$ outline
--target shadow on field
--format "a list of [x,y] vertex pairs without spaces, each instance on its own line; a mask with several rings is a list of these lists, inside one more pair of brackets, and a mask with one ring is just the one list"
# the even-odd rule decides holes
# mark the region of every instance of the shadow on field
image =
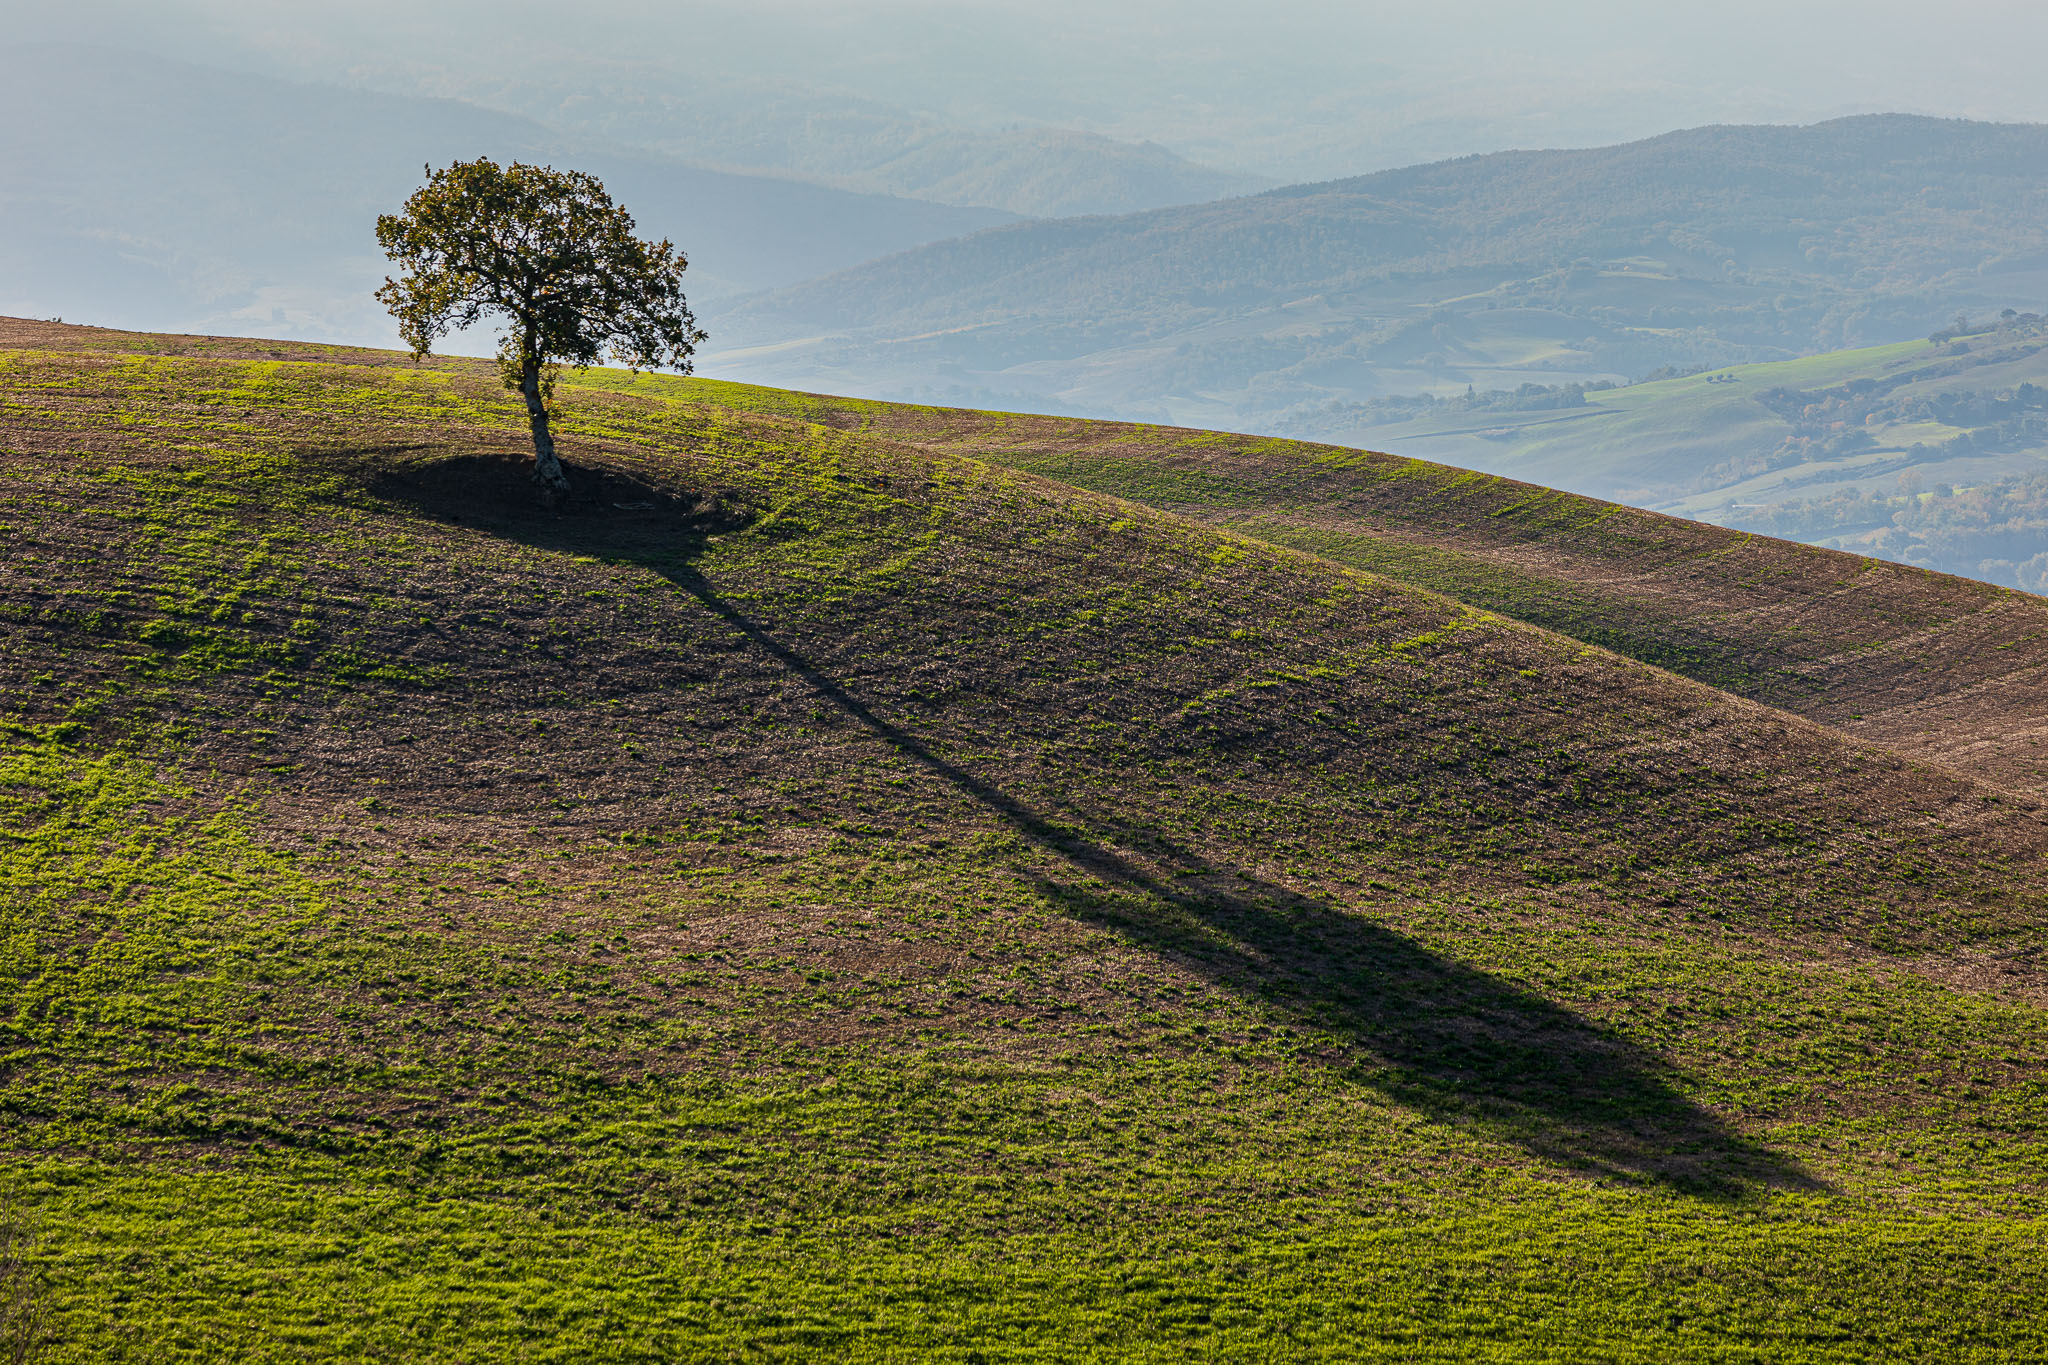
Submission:
[[429,519],[470,525],[478,530],[546,548],[634,560],[664,573],[690,561],[711,537],[745,524],[752,511],[714,495],[679,492],[672,483],[646,479],[616,468],[564,463],[573,491],[560,506],[549,506],[530,478],[531,458],[512,455],[439,456],[428,448],[388,447],[348,451],[372,496],[404,506]]
[[502,505],[478,504],[476,469],[449,459],[382,483],[378,495],[543,548],[630,560],[672,581],[816,694],[909,760],[994,814],[1047,856],[1023,875],[1051,904],[1195,970],[1321,1040],[1348,1076],[1443,1122],[1469,1126],[1564,1167],[1726,1199],[1754,1187],[1823,1189],[1799,1164],[1756,1145],[1680,1094],[1661,1059],[1532,992],[1443,956],[1354,912],[1210,861],[1149,829],[1095,825],[1078,831],[1067,812],[1056,822],[981,776],[941,756],[914,732],[880,714],[821,667],[719,594],[691,565],[710,537],[745,520],[714,501],[682,498],[614,471],[570,467],[578,498],[558,514],[521,489],[506,495]]

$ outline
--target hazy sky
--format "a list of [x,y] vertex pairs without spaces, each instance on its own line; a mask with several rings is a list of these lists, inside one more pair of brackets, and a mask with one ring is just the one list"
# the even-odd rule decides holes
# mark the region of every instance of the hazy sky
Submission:
[[1429,6],[1301,0],[866,0],[621,0],[601,8],[515,0],[271,0],[83,0],[37,13],[12,0],[14,36],[92,39],[308,78],[389,83],[422,73],[575,70],[596,61],[654,64],[703,81],[848,91],[969,124],[1052,123],[1163,143],[1187,155],[1281,178],[1337,176],[1409,160],[1512,146],[1596,144],[1712,121],[1797,121],[1882,109],[2028,121],[2048,119],[2048,87],[2039,68],[2048,47],[2048,5],[2018,0],[1731,0],[1709,5],[1573,0],[1545,4],[1444,0]]

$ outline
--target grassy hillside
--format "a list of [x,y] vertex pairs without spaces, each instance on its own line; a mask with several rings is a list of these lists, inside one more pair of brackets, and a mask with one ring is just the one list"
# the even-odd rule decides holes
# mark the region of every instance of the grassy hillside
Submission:
[[951,452],[702,400],[743,389],[566,390],[563,438],[581,494],[560,516],[538,510],[517,467],[522,421],[482,365],[10,325],[0,363],[7,593],[0,600],[0,910],[7,1059],[0,1109],[12,1196],[35,1215],[62,1360],[1286,1359],[2009,1360],[2048,1356],[2044,1106],[2048,825],[2038,801],[1400,582]]
[[1401,579],[1821,722],[1900,752],[2022,791],[2048,794],[2048,605],[2037,596],[1864,557],[1771,539],[1428,462],[1325,445],[1172,428],[876,403],[705,381],[591,372],[579,384],[784,415],[1024,469]]
[[1314,434],[1331,407],[1380,396],[1629,379],[1664,366],[1753,362],[1927,335],[1955,313],[2039,308],[2048,292],[2042,191],[2048,128],[1881,115],[1792,127],[1705,127],[1620,146],[1479,156],[1151,213],[1011,225],[928,246],[736,304],[714,318],[718,368],[734,377],[912,399]]

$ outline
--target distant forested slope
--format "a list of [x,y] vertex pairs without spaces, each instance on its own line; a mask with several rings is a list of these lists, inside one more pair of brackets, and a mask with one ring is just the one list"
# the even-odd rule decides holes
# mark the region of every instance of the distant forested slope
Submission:
[[1320,435],[1343,444],[1402,452],[1589,492],[1738,528],[1862,553],[2048,593],[2048,318],[2015,313],[1918,340],[1759,365],[1730,367],[1609,389],[1527,385],[1517,392],[1378,400],[1335,408],[1322,415]]
[[1956,313],[2036,306],[2048,293],[2048,127],[1872,115],[1805,127],[1710,127],[1598,150],[1499,153],[1150,214],[1013,225],[930,246],[736,306],[718,318],[721,370],[738,377],[873,393],[1289,430],[1316,422],[1328,404],[1382,395],[1633,377],[1661,366],[1745,363],[1924,335]]

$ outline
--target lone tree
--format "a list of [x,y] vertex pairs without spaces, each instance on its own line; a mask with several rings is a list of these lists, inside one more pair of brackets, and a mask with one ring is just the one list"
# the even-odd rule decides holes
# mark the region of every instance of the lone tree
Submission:
[[536,458],[535,480],[557,498],[569,489],[550,431],[549,409],[561,363],[583,368],[606,357],[636,369],[666,367],[688,374],[695,345],[703,340],[680,287],[687,260],[667,239],[656,244],[634,237],[635,222],[594,177],[579,172],[481,159],[429,171],[429,182],[409,198],[402,213],[378,217],[377,241],[405,273],[375,291],[397,320],[416,361],[445,333],[473,325],[488,313],[502,314],[511,324],[498,349],[504,382],[525,399]]

